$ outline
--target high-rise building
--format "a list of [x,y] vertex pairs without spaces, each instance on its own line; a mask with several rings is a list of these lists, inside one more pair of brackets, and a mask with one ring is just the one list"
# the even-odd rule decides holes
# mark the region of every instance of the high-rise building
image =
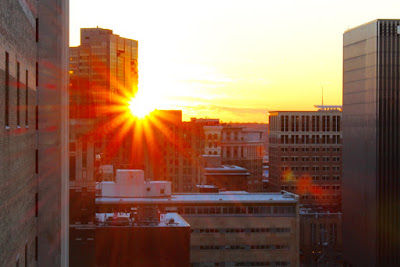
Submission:
[[70,84],[70,102],[71,136],[72,140],[79,140],[85,138],[95,143],[95,153],[103,153],[104,160],[113,160],[123,164],[130,163],[132,158],[130,153],[132,144],[132,128],[124,136],[120,136],[124,124],[117,123],[117,118],[122,112],[126,112],[122,107],[127,104],[129,97],[136,95],[138,83],[138,41],[124,38],[114,34],[112,30],[97,28],[82,28],[81,33],[81,46],[70,48],[69,68]]
[[399,47],[400,39],[400,20],[386,20],[378,19],[346,31],[343,36],[343,215],[344,259],[354,266],[398,266],[400,262],[400,210],[398,204],[400,200],[400,184],[399,180],[400,172],[400,118],[399,114],[400,68],[400,51]]
[[2,1],[0,7],[0,165],[0,205],[1,209],[0,220],[0,266],[68,266],[68,98],[68,68],[69,0],[56,1],[48,0],[28,1]]
[[341,106],[318,106],[321,108],[317,111],[278,111],[270,112],[269,123],[269,191],[285,190],[299,194],[301,204],[323,207],[340,211],[341,193],[342,143],[341,120]]

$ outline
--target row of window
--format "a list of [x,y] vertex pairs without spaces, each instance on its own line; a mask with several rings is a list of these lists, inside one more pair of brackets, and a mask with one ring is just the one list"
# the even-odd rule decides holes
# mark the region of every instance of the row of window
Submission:
[[[327,147],[321,147],[323,148],[315,147],[291,147],[293,148],[287,147],[283,147],[279,149],[282,152],[290,152],[288,151],[295,152],[310,152],[308,151],[317,152],[321,152],[319,151],[326,152],[330,152],[328,151],[336,152],[340,152],[342,148],[338,147],[331,147],[333,148]],[[277,148],[272,147],[273,148],[270,148],[271,153],[273,151],[277,151]]]
[[[306,171],[310,170],[315,171],[330,171],[330,166],[291,166],[281,166],[280,169],[282,171]],[[340,170],[340,166],[332,166],[332,171],[338,171]],[[309,176],[306,175],[302,177],[305,179]]]
[[321,156],[323,157],[317,156],[308,157],[306,156],[301,156],[303,157],[295,156],[290,157],[288,156],[281,156],[281,161],[286,162],[291,161],[296,162],[301,161],[306,162],[312,160],[310,161],[316,162],[320,161],[320,159],[324,162],[328,162],[332,159],[333,162],[339,162],[341,157],[337,156],[331,156],[333,157],[327,156]]
[[[302,167],[296,166],[291,167],[287,166],[281,166],[280,169],[282,171],[310,171],[308,170],[317,171],[329,171],[331,168],[328,166],[310,166],[301,166]],[[332,171],[339,171],[341,167],[337,166],[332,166]],[[300,177],[297,176],[298,178],[303,179],[308,179],[309,175],[304,175]],[[287,177],[287,175],[282,175],[281,178],[281,180],[285,180]],[[318,176],[313,175],[316,177]]]
[[273,214],[282,215],[295,215],[296,211],[295,206],[196,206],[192,206],[190,207],[178,208],[178,213],[181,214],[198,214],[196,215],[203,214],[258,214],[269,215]]
[[[292,167],[286,166],[281,166],[280,169],[282,171],[311,171],[318,171],[322,170],[325,171],[329,171],[329,167],[327,166],[290,166]],[[339,168],[332,168],[333,171],[339,171]],[[307,178],[309,177],[306,175],[301,177],[300,178],[308,179]]]
[[[287,131],[297,132],[301,131],[306,132],[310,131],[315,132],[322,131],[327,132],[331,131],[336,132],[341,132],[341,116],[333,116],[327,115],[321,116],[317,115],[309,116],[305,115],[301,116],[297,115],[284,115],[280,117],[279,121],[277,116],[270,116],[270,127],[271,131],[278,131],[289,132]],[[278,122],[280,124],[278,127]]]
[[197,229],[191,229],[192,234],[193,233],[288,233],[290,232],[290,228],[201,228]]
[[[283,144],[341,144],[341,136],[339,135],[322,135],[321,137],[318,135],[313,135],[312,134],[311,139],[309,135],[281,135],[280,138],[280,143]],[[276,143],[277,140],[273,137],[270,138],[271,142],[272,143]]]
[[289,190],[294,191],[301,190],[299,191],[318,190],[330,190],[331,187],[332,189],[333,190],[340,190],[340,185],[331,185],[333,186],[327,185],[320,185],[302,186],[289,186],[285,185],[280,187],[283,190]]
[[290,249],[290,245],[207,245],[203,246],[191,246],[191,250],[286,250]]
[[[21,110],[25,110],[25,125],[28,126],[28,122],[29,86],[28,82],[29,78],[29,73],[27,69],[25,72],[25,82],[24,87],[25,95],[24,99],[25,103],[24,108],[22,108],[21,103],[21,87],[22,83],[21,78],[21,71],[20,64],[17,60],[16,69],[16,90],[17,94],[16,98],[17,126],[21,126]],[[10,126],[10,111],[11,107],[10,102],[10,63],[9,54],[7,51],[5,54],[5,126],[8,127]]]
[[282,175],[281,178],[282,181],[289,180],[287,181],[302,180],[306,180],[310,178],[310,176],[313,181],[319,181],[321,177],[322,182],[323,181],[328,181],[332,179],[334,181],[338,181],[340,180],[340,176],[338,175],[333,175],[332,177],[328,175],[324,175],[320,176],[318,175],[314,175],[308,176],[310,175],[303,175],[301,176],[288,174],[286,175]]
[[301,195],[301,199],[305,200],[309,199],[318,200],[327,200],[331,199],[334,200],[338,200],[340,199],[340,195]]

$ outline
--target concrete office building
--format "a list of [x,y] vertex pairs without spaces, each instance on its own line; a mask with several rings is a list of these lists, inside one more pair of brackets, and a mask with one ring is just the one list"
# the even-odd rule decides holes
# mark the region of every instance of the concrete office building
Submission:
[[346,261],[354,266],[398,266],[400,262],[400,211],[398,205],[400,201],[400,185],[399,181],[400,169],[400,136],[399,97],[400,85],[399,81],[400,61],[399,49],[400,37],[400,20],[390,20],[378,19],[346,31],[343,36],[343,192],[343,232],[344,256]]
[[[98,185],[99,190],[96,202],[97,213],[107,213],[128,211],[143,208],[156,208],[162,212],[177,212],[191,226],[190,249],[190,262],[192,266],[299,266],[299,209],[297,196],[288,192],[270,193],[227,192],[221,193],[202,193],[170,194],[168,188],[169,183],[162,184],[165,188],[145,182],[142,171],[125,170],[125,172],[135,174],[126,178],[125,182],[130,182],[131,186],[124,184],[125,189],[125,197],[115,196],[113,191],[103,187],[105,186],[118,187],[118,183],[106,182]],[[138,186],[135,193],[132,184],[144,186]]]
[[68,63],[69,1],[33,0],[25,1],[2,1],[0,7],[0,185],[0,205],[1,209],[0,220],[0,266],[68,266]]
[[278,111],[270,112],[269,121],[269,186],[268,190],[272,191],[285,190],[296,193],[300,196],[302,204],[324,207],[337,211],[340,210],[341,200],[341,179],[342,155],[341,106],[316,106],[320,109],[317,111]]

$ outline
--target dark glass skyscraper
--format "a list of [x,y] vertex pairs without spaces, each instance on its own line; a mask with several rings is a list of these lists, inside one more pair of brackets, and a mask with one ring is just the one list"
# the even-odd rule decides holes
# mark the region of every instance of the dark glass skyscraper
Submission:
[[343,217],[344,255],[346,260],[354,266],[398,266],[400,262],[400,181],[400,118],[399,93],[400,87],[399,80],[400,20],[383,20],[379,19],[349,30],[344,33],[343,68]]

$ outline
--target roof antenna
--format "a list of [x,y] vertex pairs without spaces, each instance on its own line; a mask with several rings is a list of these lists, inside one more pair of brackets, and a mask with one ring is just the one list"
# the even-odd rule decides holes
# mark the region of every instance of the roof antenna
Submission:
[[322,107],[323,105],[323,84],[322,86]]

